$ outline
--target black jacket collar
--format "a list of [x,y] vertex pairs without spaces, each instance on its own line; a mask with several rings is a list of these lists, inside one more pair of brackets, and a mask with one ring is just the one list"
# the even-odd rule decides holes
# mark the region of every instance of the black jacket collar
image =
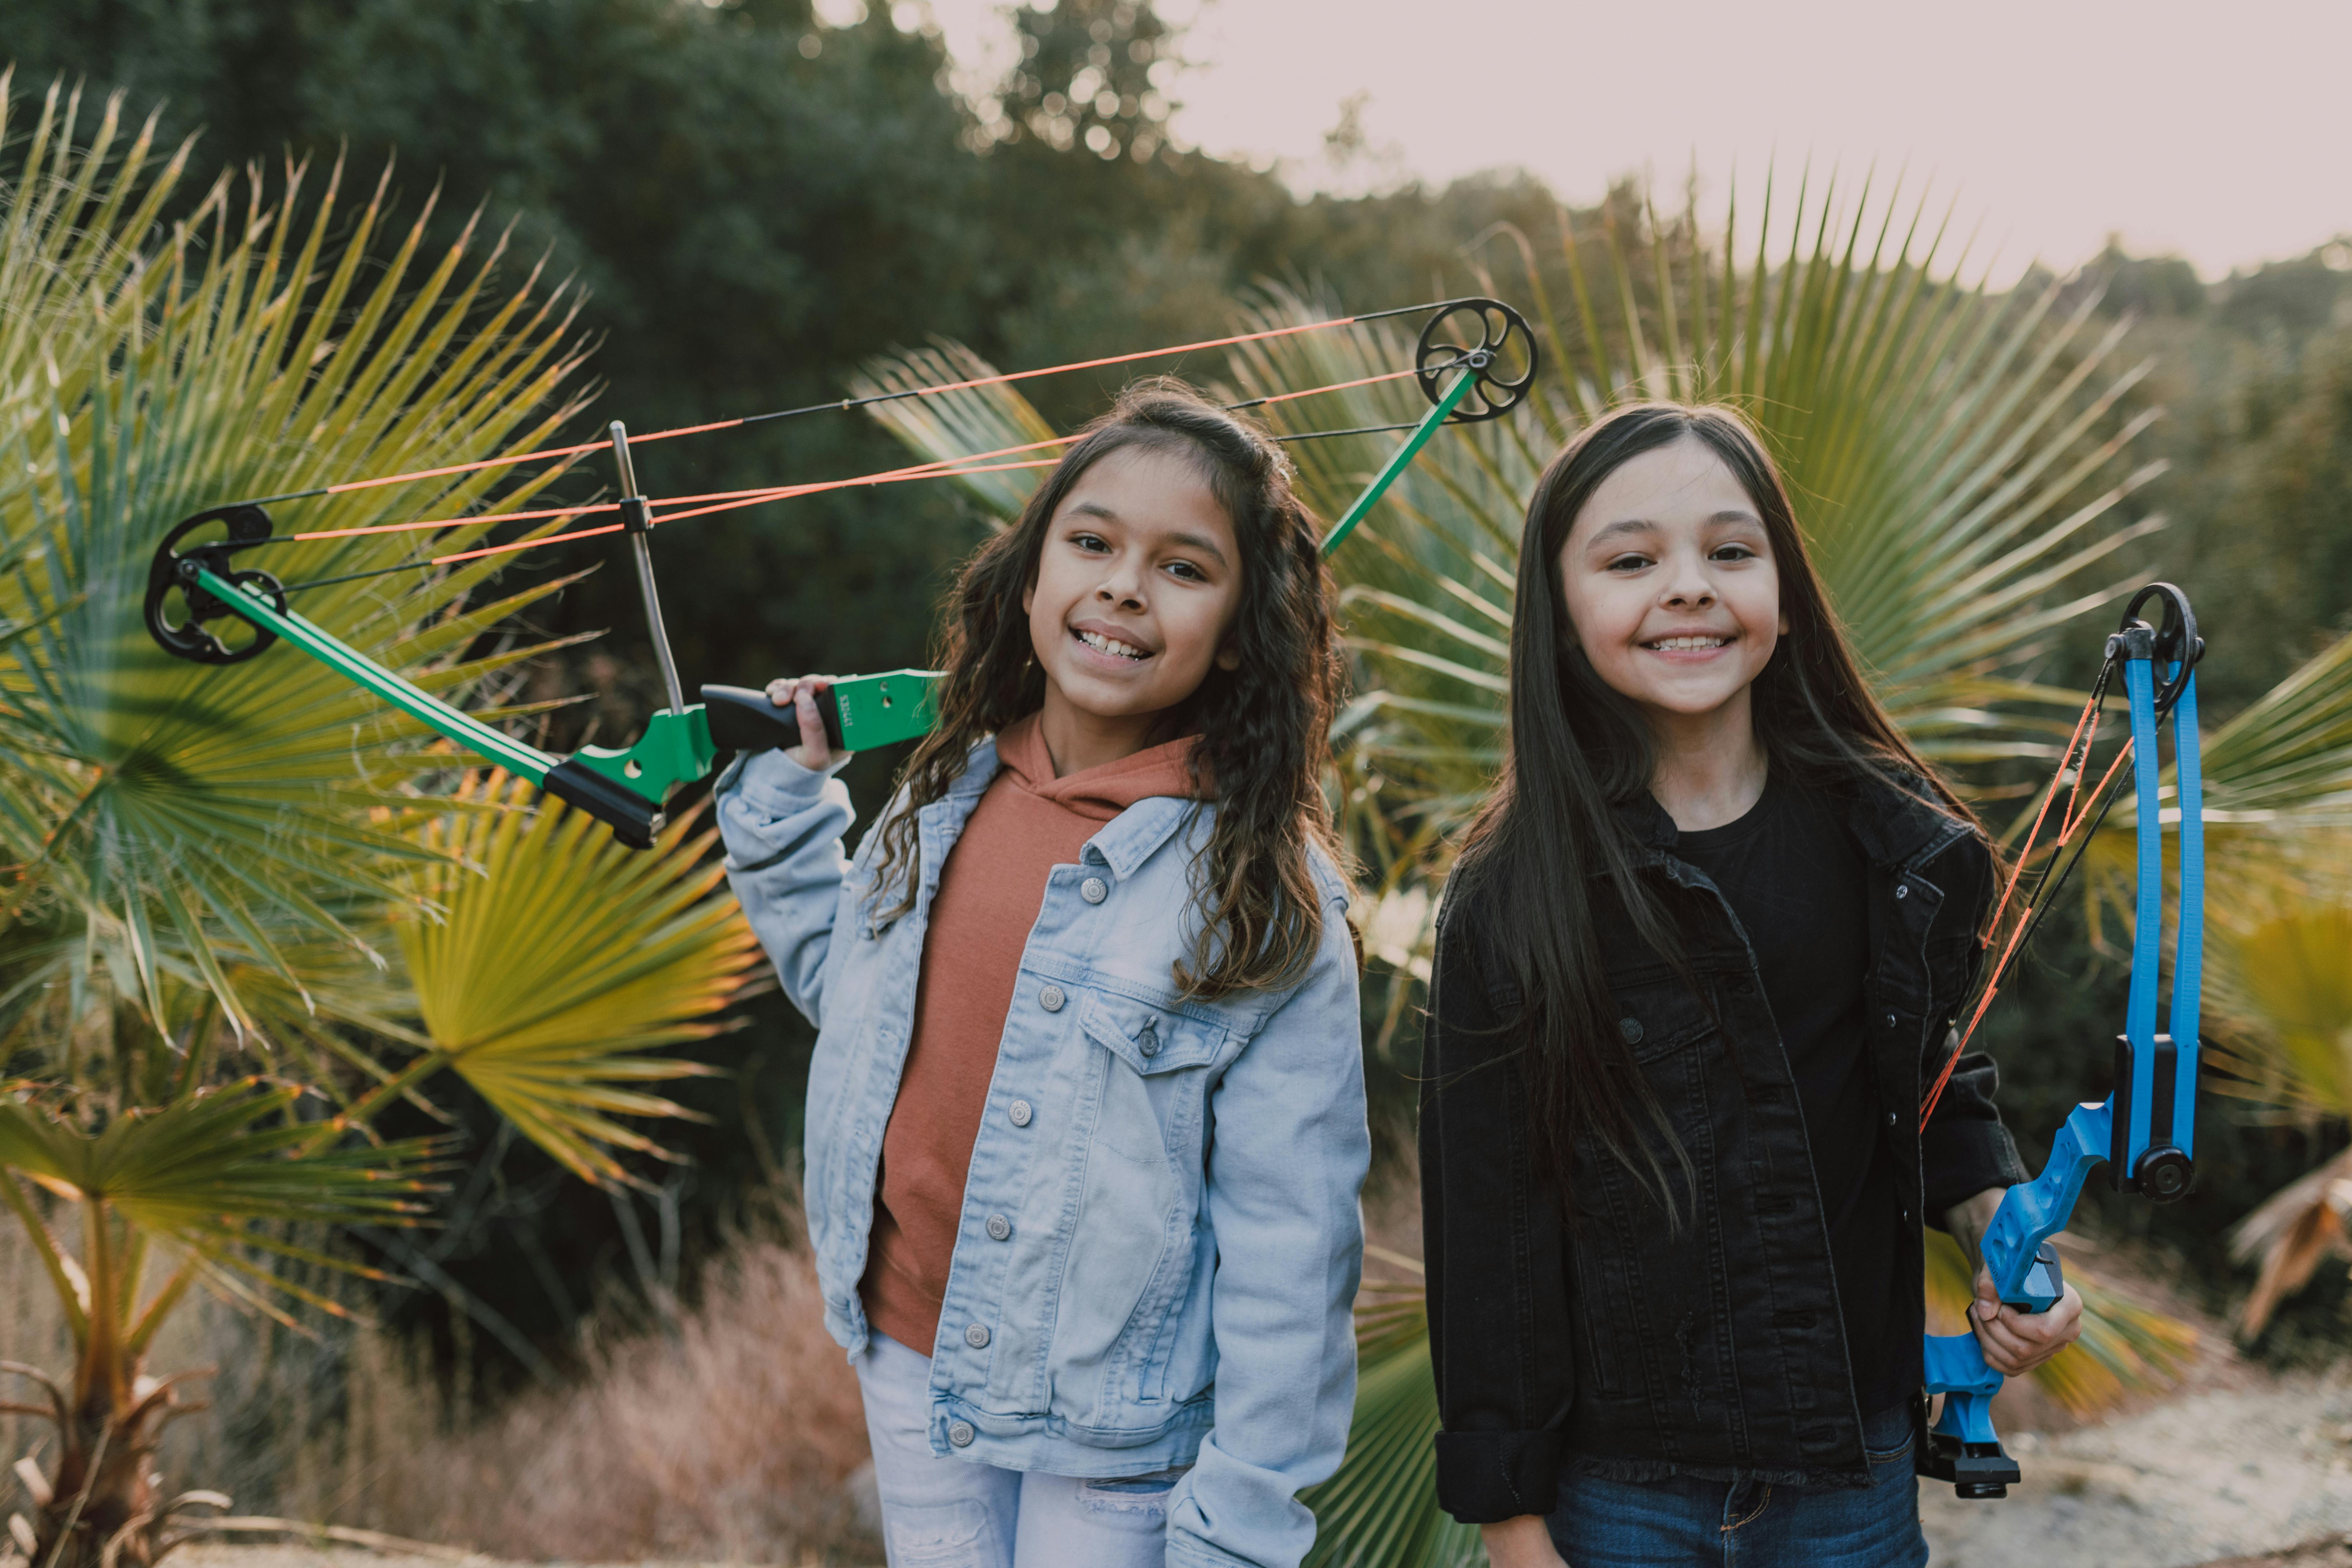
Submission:
[[[1926,782],[1914,776],[1898,783],[1883,777],[1866,776],[1839,787],[1835,793],[1844,808],[1844,823],[1867,858],[1880,870],[1912,868],[1970,831],[1966,824],[1930,801],[1934,797]],[[1612,806],[1616,819],[1640,850],[1636,864],[1653,867],[1673,853],[1680,838],[1670,816],[1647,792]]]

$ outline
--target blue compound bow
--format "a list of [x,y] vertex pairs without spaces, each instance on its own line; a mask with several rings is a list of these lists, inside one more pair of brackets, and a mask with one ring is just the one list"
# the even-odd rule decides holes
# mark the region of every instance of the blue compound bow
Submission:
[[[2186,1194],[2193,1176],[2203,897],[2202,805],[2193,672],[2204,648],[2187,596],[2168,583],[2141,588],[2105,647],[2105,662],[2084,717],[2095,717],[2113,678],[2120,672],[2128,708],[2137,841],[2136,923],[2124,1030],[2116,1042],[2114,1089],[2106,1102],[2079,1105],[2068,1117],[2038,1178],[2008,1190],[1982,1242],[1982,1257],[2002,1301],[2032,1312],[2048,1311],[2063,1295],[2063,1274],[2051,1237],[2065,1226],[2093,1165],[2105,1160],[2113,1186],[2165,1204]],[[1987,1365],[1974,1332],[1925,1338],[1926,1394],[1946,1395],[1942,1414],[1930,1428],[1926,1398],[1916,1402],[1915,1461],[1920,1474],[1952,1482],[1961,1499],[2001,1498],[2021,1475],[1993,1430],[1989,1405],[2005,1379]],[[2179,844],[2177,933],[2168,1028],[2158,1032],[2158,999],[2164,887],[2158,739],[2168,721],[2172,732]],[[2109,792],[2070,859],[2042,880],[1987,984],[1986,1002],[2081,855],[2115,796]],[[2137,614],[2151,598],[2163,603],[2162,623],[2153,626]],[[1921,1120],[1933,1112],[1932,1092]]]

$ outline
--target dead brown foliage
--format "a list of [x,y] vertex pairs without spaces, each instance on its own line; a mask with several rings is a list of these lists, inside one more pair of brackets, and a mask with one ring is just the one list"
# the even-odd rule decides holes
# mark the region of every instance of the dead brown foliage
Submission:
[[350,1417],[331,1465],[341,1482],[316,1516],[508,1557],[603,1561],[659,1559],[771,1563],[879,1558],[860,1532],[845,1481],[868,1458],[855,1374],[822,1327],[819,1290],[807,1255],[772,1237],[748,1237],[709,1267],[696,1306],[662,1328],[591,1341],[587,1373],[574,1387],[523,1393],[469,1432],[442,1433],[435,1396],[379,1342],[361,1345],[352,1375]]

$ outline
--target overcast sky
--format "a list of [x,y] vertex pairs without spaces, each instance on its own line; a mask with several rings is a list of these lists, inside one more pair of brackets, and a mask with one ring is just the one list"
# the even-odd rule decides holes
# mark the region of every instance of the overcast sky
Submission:
[[[1524,165],[1573,202],[1592,200],[1613,175],[1648,168],[1675,198],[1695,157],[1706,196],[1719,204],[1736,168],[1744,193],[1769,163],[1907,169],[1951,198],[2010,275],[2035,258],[2064,269],[2095,254],[2111,231],[2135,251],[2179,253],[2208,276],[2307,250],[2352,227],[2352,0],[1985,0],[1928,6],[1898,0],[1162,0],[1163,16],[1192,19],[1176,134],[1205,150],[1281,164],[1297,187],[1355,189],[1412,174],[1437,183],[1493,165]],[[952,51],[973,71],[1001,70],[1006,26],[1000,0],[930,0]],[[1332,169],[1323,139],[1360,92],[1366,139],[1387,161]]]

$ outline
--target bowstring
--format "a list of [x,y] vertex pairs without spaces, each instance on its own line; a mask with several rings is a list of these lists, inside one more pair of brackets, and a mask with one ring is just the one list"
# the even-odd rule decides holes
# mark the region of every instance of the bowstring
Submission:
[[[632,446],[691,435],[710,433],[829,411],[845,411],[870,405],[1130,363],[1359,324],[1438,308],[1452,301],[1439,300],[1332,319],[973,378],[949,384],[906,388],[630,436]],[[265,505],[321,497],[425,479],[440,478],[552,458],[569,459],[603,449],[608,443],[603,439],[392,475],[341,481],[304,489],[262,496],[231,505]]]
[[[2002,915],[2032,853],[2049,810],[2074,773],[2057,838],[2052,844],[2050,864],[2038,878],[1976,1002],[1969,1022],[1922,1103],[1917,1125],[1925,1128],[1958,1062],[2011,970],[2021,958],[2111,810],[2119,788],[2121,769],[2133,752],[2134,742],[2128,734],[2092,794],[2095,807],[2079,807],[2104,712],[2104,705],[2116,667],[2111,658],[2105,662],[2016,861],[1980,945],[1989,949],[1999,932]],[[2075,832],[2087,822],[2087,829],[2063,863],[2059,863]]]
[[[1081,437],[1067,436],[840,479],[670,498],[663,504],[715,503],[648,517],[648,527],[835,489],[1055,466],[1055,458],[964,468],[985,459],[1072,444]],[[620,510],[619,501],[542,509],[520,512],[428,520],[294,533],[253,542],[243,548],[495,522],[573,517]],[[625,525],[617,522],[432,556],[426,559],[282,586],[287,594],[622,532]],[[1465,363],[1465,355],[1434,366],[1412,368],[1250,399],[1224,405],[1234,411],[1444,371]],[[1416,428],[1418,420],[1274,436],[1277,443],[1384,433]],[[1377,318],[1367,316],[1349,319],[1356,322]]]

